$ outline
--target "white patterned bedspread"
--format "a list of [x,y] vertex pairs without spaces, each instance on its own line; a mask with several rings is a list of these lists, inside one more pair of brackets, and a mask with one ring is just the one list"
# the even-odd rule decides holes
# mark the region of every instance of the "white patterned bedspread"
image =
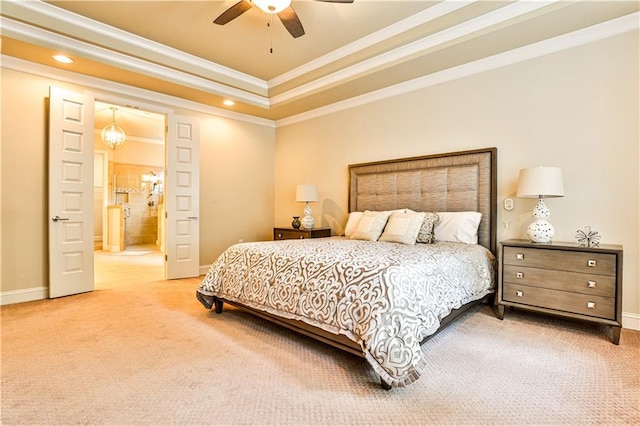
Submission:
[[427,363],[419,343],[438,329],[441,319],[467,302],[479,299],[494,290],[495,257],[483,246],[460,243],[445,243],[408,245],[376,241],[372,242],[339,238],[288,240],[237,244],[229,248],[214,262],[197,291],[203,296],[216,296],[283,317],[300,320],[335,334],[342,334],[360,345],[367,360],[384,381],[393,386],[403,386],[416,380]]

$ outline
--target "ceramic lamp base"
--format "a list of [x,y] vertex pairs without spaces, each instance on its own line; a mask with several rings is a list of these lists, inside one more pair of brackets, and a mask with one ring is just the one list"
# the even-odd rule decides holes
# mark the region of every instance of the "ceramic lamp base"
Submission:
[[542,197],[540,197],[531,215],[536,219],[528,226],[527,233],[532,242],[539,243],[550,243],[554,235],[554,228],[547,220],[550,216],[550,211],[546,205]]
[[307,202],[304,209],[304,216],[301,221],[301,225],[303,229],[311,229],[315,226],[315,221],[311,214],[312,214],[312,211],[310,206]]
[[536,220],[530,224],[527,230],[527,234],[531,241],[537,243],[550,243],[554,235],[554,228],[548,221],[544,220]]

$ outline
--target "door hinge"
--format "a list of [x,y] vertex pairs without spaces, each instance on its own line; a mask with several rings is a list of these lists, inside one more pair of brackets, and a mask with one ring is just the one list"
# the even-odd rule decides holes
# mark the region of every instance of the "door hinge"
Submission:
[[168,212],[165,211],[165,218],[168,218]]
[[168,261],[168,255],[165,254],[165,261],[169,262]]

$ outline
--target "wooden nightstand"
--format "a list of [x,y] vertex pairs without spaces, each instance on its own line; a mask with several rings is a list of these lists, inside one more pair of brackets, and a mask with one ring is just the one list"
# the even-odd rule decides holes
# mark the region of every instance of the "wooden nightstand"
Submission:
[[502,279],[498,287],[498,309],[500,318],[503,318],[505,306],[513,307],[605,324],[611,327],[613,344],[619,344],[621,327],[622,297],[622,267],[623,251],[620,245],[601,245],[597,247],[585,247],[575,243],[558,242],[538,244],[523,240],[507,240],[502,243]]
[[274,227],[273,233],[273,240],[299,239],[331,237],[331,228],[316,228],[308,230],[303,229],[285,228]]

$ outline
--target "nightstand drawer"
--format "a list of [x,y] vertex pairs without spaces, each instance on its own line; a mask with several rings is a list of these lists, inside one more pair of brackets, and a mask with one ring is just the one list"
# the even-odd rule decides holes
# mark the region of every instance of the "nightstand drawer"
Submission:
[[552,270],[534,268],[517,265],[504,265],[503,272],[503,279],[505,283],[510,283],[518,285],[525,285],[565,291],[607,297],[615,297],[616,285],[616,276],[599,275],[571,272],[560,272]]
[[616,276],[616,256],[612,254],[575,251],[561,251],[557,250],[517,247],[504,247],[504,257],[503,261],[505,265],[520,265],[530,267],[562,271],[567,271],[591,274]]
[[300,239],[309,238],[311,234],[300,231],[276,230],[278,231],[274,231],[274,239],[277,240],[296,239]]
[[505,282],[503,289],[503,300],[510,302],[527,305],[586,315],[601,318],[615,320],[615,299],[606,297],[580,294],[523,285],[519,285]]
[[288,228],[281,228],[275,227],[273,230],[273,239],[276,240],[301,239],[331,237],[331,228],[298,229]]

